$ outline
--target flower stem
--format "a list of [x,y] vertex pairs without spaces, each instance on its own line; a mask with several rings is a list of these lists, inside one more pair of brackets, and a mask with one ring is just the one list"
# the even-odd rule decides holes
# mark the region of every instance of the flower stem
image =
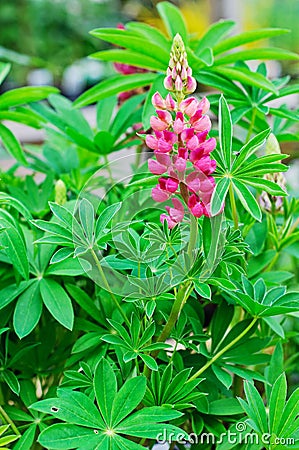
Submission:
[[190,238],[187,251],[191,262],[192,260],[192,255],[193,251],[196,247],[197,236],[198,232],[198,228],[197,219],[192,215],[191,214],[190,233]]
[[94,260],[96,264],[98,270],[101,276],[104,283],[105,289],[109,292],[112,299],[116,307],[122,316],[126,324],[130,327],[131,325],[126,315],[120,305],[117,299],[113,293],[110,287],[107,279],[102,268],[99,260],[94,250],[95,249],[91,249],[91,253]]
[[258,317],[255,317],[245,329],[233,340],[217,353],[200,369],[187,381],[189,382],[194,380],[197,378],[204,372],[215,362],[225,353],[243,338],[251,329],[254,326],[258,319]]
[[137,146],[136,150],[136,154],[135,165],[137,169],[140,165],[142,154],[143,144],[141,144]]
[[232,183],[231,182],[229,189],[229,193],[230,201],[231,205],[232,213],[234,224],[235,229],[239,228],[238,227],[239,222],[238,220],[238,216],[235,199]]
[[107,173],[108,171],[109,180],[112,186],[114,185],[114,181],[113,176],[111,169],[109,160],[108,159],[107,155],[104,155],[104,160],[106,165]]
[[250,124],[247,135],[246,140],[246,144],[249,141],[254,128],[255,122],[257,111],[257,109],[255,108],[253,108],[251,121]]
[[21,434],[16,426],[2,407],[1,405],[0,408],[0,414],[6,422],[6,423],[10,425],[12,430],[14,431],[16,435],[21,436]]

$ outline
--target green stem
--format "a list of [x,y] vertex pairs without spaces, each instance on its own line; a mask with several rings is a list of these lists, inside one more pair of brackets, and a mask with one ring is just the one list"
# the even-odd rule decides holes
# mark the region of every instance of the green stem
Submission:
[[135,165],[137,169],[140,165],[141,159],[142,154],[143,144],[139,145],[138,145],[136,149],[136,154]]
[[255,317],[245,329],[233,340],[222,349],[214,356],[200,369],[187,381],[189,382],[194,380],[197,378],[204,372],[215,362],[225,353],[243,338],[251,329],[254,326],[258,319],[258,317]]
[[197,219],[192,215],[191,214],[190,233],[190,238],[188,246],[188,250],[187,251],[191,262],[192,260],[192,255],[193,251],[196,247],[197,236],[198,232],[198,228]]
[[229,194],[231,206],[232,211],[232,215],[235,229],[238,229],[238,225],[239,223],[238,219],[238,215],[237,211],[235,198],[232,184],[231,182],[229,189]]
[[246,144],[249,141],[254,128],[255,122],[257,111],[257,109],[255,108],[253,108],[251,121],[250,124],[246,139]]
[[106,168],[109,176],[109,180],[112,186],[114,185],[114,181],[113,176],[111,169],[109,160],[108,159],[107,155],[104,155],[104,160],[106,164]]
[[265,270],[266,271],[271,271],[271,270],[276,263],[279,257],[280,253],[278,250],[277,252],[270,263]]
[[14,431],[16,435],[21,436],[21,434],[16,426],[2,407],[1,405],[0,407],[0,415],[3,417],[6,422],[6,423],[10,425],[12,430]]
[[91,253],[104,283],[105,287],[105,289],[109,292],[112,299],[115,304],[116,307],[122,316],[125,321],[126,324],[130,327],[131,325],[126,315],[120,305],[117,299],[111,290],[107,279],[102,268],[99,260],[94,250],[92,249],[91,248]]

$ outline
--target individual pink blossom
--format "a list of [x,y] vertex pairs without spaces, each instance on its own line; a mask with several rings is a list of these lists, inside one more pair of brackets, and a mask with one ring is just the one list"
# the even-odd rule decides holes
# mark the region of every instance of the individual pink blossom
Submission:
[[157,160],[151,159],[148,161],[148,165],[150,172],[156,175],[161,175],[165,173],[168,169],[171,164],[171,160],[169,156],[170,155],[158,153],[157,152],[156,159]]

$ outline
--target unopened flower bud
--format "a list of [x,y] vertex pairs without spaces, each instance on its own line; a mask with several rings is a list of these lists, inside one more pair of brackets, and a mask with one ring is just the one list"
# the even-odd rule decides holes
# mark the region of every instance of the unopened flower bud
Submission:
[[65,183],[61,180],[61,179],[57,181],[55,185],[55,203],[57,203],[59,205],[64,205],[67,201],[67,192]]
[[187,57],[183,40],[179,34],[174,37],[171,51],[169,65],[167,71],[167,76],[164,81],[164,85],[166,89],[174,93],[176,97],[179,101],[183,100],[184,96],[187,94],[193,93],[196,89],[197,84],[195,78],[192,77],[192,71],[188,64]]

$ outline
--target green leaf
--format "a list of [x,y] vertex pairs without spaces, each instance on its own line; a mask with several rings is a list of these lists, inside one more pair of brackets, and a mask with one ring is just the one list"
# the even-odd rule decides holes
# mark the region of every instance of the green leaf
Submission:
[[37,426],[37,424],[33,424],[27,429],[18,441],[16,445],[14,446],[14,450],[28,450],[32,448],[32,444],[33,444],[36,432]]
[[19,395],[20,389],[20,385],[18,379],[14,373],[10,370],[6,369],[7,370],[2,371],[2,376],[4,380],[9,387],[15,394]]
[[[91,429],[81,427],[76,425],[68,424],[55,424],[43,430],[39,436],[38,441],[44,448],[59,449],[64,450],[78,448],[79,446],[83,446],[83,448],[87,448],[90,441],[90,439],[94,438],[95,432]],[[99,444],[108,437],[97,436]]]
[[138,22],[134,21],[132,22],[127,22],[126,25],[126,29],[144,37],[150,42],[154,42],[162,47],[170,53],[171,43],[162,32],[158,29],[152,26],[142,22]]
[[267,416],[264,404],[262,399],[259,393],[253,384],[249,382],[244,382],[244,388],[245,392],[247,401],[251,411],[250,417],[255,423],[258,430],[262,433],[267,433],[268,429],[267,420]]
[[262,75],[258,73],[252,72],[246,68],[234,67],[216,67],[213,71],[228,78],[239,82],[246,85],[253,86],[257,87],[276,94],[277,92],[275,87],[267,78]]
[[84,92],[74,103],[74,107],[80,108],[96,102],[103,99],[119,93],[124,92],[141,87],[147,86],[153,82],[158,75],[154,73],[141,73],[139,74],[135,74],[123,76],[124,75],[119,75],[115,76],[103,81],[90,89]]
[[165,25],[169,36],[173,39],[178,32],[180,34],[185,44],[187,44],[188,40],[188,33],[185,21],[179,9],[174,5],[168,2],[164,1],[157,4],[157,10]]
[[212,401],[209,405],[209,414],[222,416],[223,415],[227,416],[228,415],[242,414],[243,410],[236,398],[224,398],[226,399],[221,399]]
[[0,62],[0,86],[8,74],[11,68],[11,64],[2,62]]
[[237,85],[232,82],[230,76],[226,77],[221,75],[222,74],[217,74],[211,71],[207,72],[201,70],[200,73],[193,73],[197,81],[202,84],[213,87],[223,92],[225,95],[234,99],[237,99],[247,103],[247,100],[243,91]]
[[194,49],[195,53],[198,54],[207,47],[214,47],[231,29],[235,26],[235,22],[231,20],[221,20],[212,24],[205,33],[199,40],[197,44]]
[[28,164],[21,146],[19,142],[11,131],[5,126],[1,123],[0,124],[0,137],[2,141],[2,142],[6,149],[10,154],[12,156],[21,164],[27,166]]
[[104,209],[100,214],[96,222],[95,231],[95,239],[96,241],[102,237],[101,235],[108,224],[113,218],[119,210],[121,207],[122,203],[120,202],[109,206]]
[[21,339],[31,333],[39,321],[42,311],[42,300],[39,287],[39,282],[33,282],[30,286],[18,299],[14,313],[13,320],[14,328],[17,335]]
[[[149,355],[141,353],[140,352],[140,357],[143,361],[147,367],[154,371],[158,371],[158,367],[157,363],[154,358]],[[155,345],[154,343],[153,345]]]
[[143,94],[140,95],[135,95],[130,98],[124,102],[118,110],[116,115],[111,126],[110,132],[117,138],[120,138],[123,133],[127,132],[128,126],[132,126],[132,118],[134,118],[134,112],[137,112],[140,105],[146,96]]
[[87,260],[76,258],[69,258],[62,261],[51,265],[46,271],[45,274],[47,276],[51,275],[70,276],[76,276],[85,274],[91,270],[92,268],[91,264]]
[[53,317],[60,323],[68,329],[72,331],[74,319],[74,314],[71,301],[70,299],[64,290],[56,281],[48,279],[42,279],[40,283],[41,296],[45,305]]
[[51,93],[55,93],[59,92],[57,88],[46,86],[41,87],[23,87],[11,90],[6,92],[0,96],[0,109],[3,109],[29,103],[32,102],[36,102],[44,99],[48,97]]
[[9,206],[14,208],[15,209],[21,214],[23,215],[26,220],[30,220],[32,217],[30,211],[17,199],[11,196],[4,192],[0,192],[0,203],[8,204]]
[[74,284],[66,284],[66,288],[71,297],[76,301],[80,307],[88,313],[91,317],[100,322],[101,322],[101,317],[99,311],[95,305],[94,301],[92,300],[86,292],[79,287]]
[[59,390],[59,398],[48,398],[32,404],[29,408],[43,413],[50,414],[56,418],[76,425],[80,425],[92,428],[97,428],[104,429],[105,425],[100,415],[100,414],[92,400],[84,394],[78,391],[62,390]]
[[214,373],[220,382],[228,389],[231,387],[233,379],[232,380],[232,375],[222,368],[214,364],[213,366],[212,364],[212,369]]
[[23,281],[19,284],[18,285],[14,284],[6,287],[0,291],[0,310],[4,308],[8,305],[20,295],[23,291],[29,287],[32,282],[32,280],[28,281]]
[[111,61],[119,63],[128,64],[137,67],[145,68],[150,70],[159,71],[165,71],[166,69],[165,63],[146,55],[136,52],[130,50],[116,49],[106,50],[94,53],[90,55],[90,57],[104,61]]
[[253,49],[245,50],[233,53],[222,57],[215,60],[214,66],[223,65],[229,64],[237,61],[258,60],[298,60],[299,56],[295,53],[289,51],[285,49],[275,48],[259,48],[257,49]]
[[99,101],[96,107],[97,113],[97,124],[98,130],[103,131],[107,131],[109,130],[113,114],[117,104],[117,96],[115,96],[111,98],[104,98],[103,100]]
[[8,257],[13,265],[23,278],[28,279],[29,275],[29,265],[27,252],[25,244],[23,239],[21,235],[17,229],[12,226],[3,231],[1,238],[2,243],[5,247],[5,251]]
[[213,216],[217,215],[220,211],[225,201],[226,196],[229,189],[230,184],[230,180],[228,177],[224,177],[219,180],[219,182],[217,179],[217,183],[215,188],[213,192],[211,203],[211,215]]
[[232,152],[232,135],[233,131],[231,117],[228,105],[226,99],[221,95],[219,103],[219,138],[221,154],[223,163],[226,168],[229,169],[231,168]]
[[269,430],[271,434],[277,434],[278,429],[280,422],[282,413],[284,409],[285,405],[287,390],[287,383],[285,374],[283,372],[279,377],[274,384],[272,388],[269,404]]
[[263,190],[267,192],[271,195],[278,196],[286,196],[287,192],[276,183],[269,180],[258,178],[260,179],[258,179],[251,177],[242,177],[242,180],[244,184],[248,185],[260,190]]
[[211,290],[210,286],[206,283],[201,282],[197,280],[193,280],[195,291],[202,297],[211,300]]
[[299,401],[299,389],[296,389],[292,394],[289,399],[286,405],[285,406],[279,425],[277,428],[277,432],[278,436],[288,436],[288,431],[290,427],[292,427],[293,424],[298,415]]
[[[244,32],[232,37],[223,40],[215,46],[213,50],[215,55],[222,53],[235,48],[244,44],[252,42],[259,40],[281,35],[284,34],[289,33],[289,29],[273,28],[266,28]],[[255,50],[258,54],[259,49]]]
[[99,150],[99,154],[104,155],[111,153],[115,140],[114,136],[108,131],[100,131],[95,135],[94,142]]
[[93,239],[94,222],[95,220],[94,215],[95,217],[94,209],[93,205],[86,199],[84,198],[80,201],[79,208],[79,215],[82,227],[89,243],[92,243]]
[[112,412],[112,426],[115,427],[129,414],[139,405],[143,398],[146,390],[146,378],[142,376],[138,376],[130,379],[125,383],[116,395],[113,403]]
[[240,181],[233,179],[233,182],[234,188],[243,206],[254,218],[260,222],[262,218],[262,214],[259,206],[256,199],[250,191],[245,185],[245,184]]
[[112,426],[111,420],[112,408],[114,399],[116,395],[117,389],[117,384],[116,377],[114,371],[109,363],[106,359],[102,358],[96,367],[95,371],[94,380],[93,384],[98,406],[105,421],[108,426]]
[[154,54],[157,60],[164,64],[164,70],[166,71],[169,58],[169,53],[161,46],[149,41],[143,37],[135,33],[130,32],[126,30],[111,28],[101,28],[90,31],[90,33],[94,36],[107,42],[127,48],[135,52],[141,53],[142,55],[146,55],[151,58]]
[[271,132],[271,129],[268,129],[261,132],[248,141],[245,145],[243,145],[239,152],[239,153],[233,164],[232,170],[234,171],[237,168],[241,166],[244,161],[254,154],[256,150],[262,146],[265,143]]

